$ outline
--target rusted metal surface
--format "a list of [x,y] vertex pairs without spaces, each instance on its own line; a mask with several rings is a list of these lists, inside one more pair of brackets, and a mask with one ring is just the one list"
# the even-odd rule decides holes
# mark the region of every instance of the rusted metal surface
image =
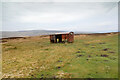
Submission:
[[68,42],[73,42],[74,40],[74,34],[75,33],[71,32],[68,37]]
[[67,33],[58,33],[50,35],[50,42],[53,43],[62,43],[67,42],[71,43],[74,42],[74,32],[71,32]]

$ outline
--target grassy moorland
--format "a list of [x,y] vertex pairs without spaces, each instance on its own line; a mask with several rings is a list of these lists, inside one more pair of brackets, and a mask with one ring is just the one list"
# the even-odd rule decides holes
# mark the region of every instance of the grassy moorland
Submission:
[[41,36],[35,37],[30,37],[22,38],[18,39],[6,40],[8,42],[2,43],[2,63],[3,77],[5,78],[9,77],[11,78],[15,77],[16,78],[23,78],[21,77],[28,78],[34,77],[41,78],[52,78],[54,77],[59,78],[63,77],[61,78],[117,78],[118,76],[118,34],[109,34],[105,35],[75,35],[75,38],[74,43],[61,43],[53,44],[49,42],[49,37],[47,36],[39,37]]

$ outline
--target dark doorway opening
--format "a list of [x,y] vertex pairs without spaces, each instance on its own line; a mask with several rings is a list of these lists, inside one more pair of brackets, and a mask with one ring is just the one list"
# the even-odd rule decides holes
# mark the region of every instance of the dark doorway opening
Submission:
[[57,43],[61,43],[62,41],[62,35],[60,34],[61,35],[56,35],[56,41]]

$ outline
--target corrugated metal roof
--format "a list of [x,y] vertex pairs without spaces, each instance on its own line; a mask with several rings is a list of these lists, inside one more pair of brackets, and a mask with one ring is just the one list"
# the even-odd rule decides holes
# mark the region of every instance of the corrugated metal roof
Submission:
[[71,32],[62,32],[60,33],[54,33],[57,34],[69,34]]
[[59,32],[61,33],[56,33],[50,35],[52,35],[63,34],[69,34],[71,32]]

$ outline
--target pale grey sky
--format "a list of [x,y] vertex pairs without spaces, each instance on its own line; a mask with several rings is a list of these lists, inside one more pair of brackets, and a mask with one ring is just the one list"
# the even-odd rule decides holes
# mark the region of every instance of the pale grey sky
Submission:
[[[11,31],[30,30],[52,30],[59,30],[76,31],[80,31],[85,32],[83,31],[92,32],[105,32],[118,31],[118,0],[112,0],[110,1],[112,2],[53,2],[56,1],[57,0],[50,0],[53,1],[52,3],[50,2],[45,3],[39,2],[6,2],[2,3],[2,27],[3,31]],[[111,1],[115,1],[116,2],[113,2]],[[8,0],[4,0],[6,1]],[[13,1],[15,0],[11,0]]]
[[3,2],[119,2],[119,0],[0,0]]

